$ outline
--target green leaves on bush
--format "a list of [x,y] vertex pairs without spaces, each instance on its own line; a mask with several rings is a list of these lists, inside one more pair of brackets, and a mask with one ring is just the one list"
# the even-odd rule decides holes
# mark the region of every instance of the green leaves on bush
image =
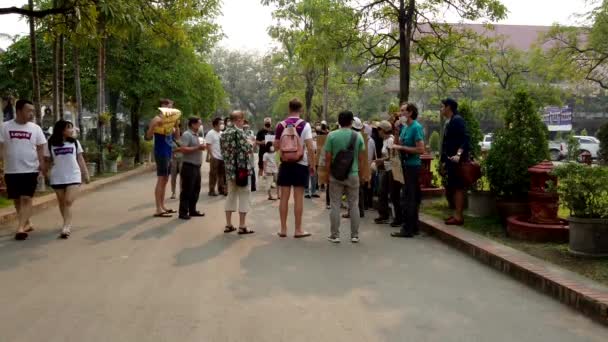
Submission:
[[603,124],[597,134],[597,138],[600,140],[600,144],[599,157],[604,165],[608,165],[608,123]]
[[546,126],[542,122],[538,109],[526,91],[519,90],[512,97],[509,103],[505,117],[505,127],[496,131],[493,138],[492,147],[484,164],[485,172],[490,183],[490,188],[497,196],[511,198],[526,198],[530,185],[530,177],[527,169],[549,158],[547,137],[548,133]]
[[469,134],[470,144],[470,154],[473,159],[478,159],[481,154],[481,147],[478,143],[483,140],[483,135],[481,131],[479,122],[472,104],[470,100],[463,100],[459,106],[459,112],[465,121],[466,122],[467,132]]
[[580,154],[580,144],[577,138],[574,137],[574,133],[572,132],[568,135],[567,141],[567,145],[568,147],[566,159],[569,161],[577,161]]
[[608,218],[608,167],[592,167],[574,162],[570,162],[559,166],[552,173],[558,177],[558,183],[557,190],[560,196],[560,201],[566,205],[570,211],[572,216],[582,218]]
[[437,131],[433,131],[430,136],[429,141],[429,143],[431,151],[435,152],[439,152],[440,148],[440,136],[438,132]]

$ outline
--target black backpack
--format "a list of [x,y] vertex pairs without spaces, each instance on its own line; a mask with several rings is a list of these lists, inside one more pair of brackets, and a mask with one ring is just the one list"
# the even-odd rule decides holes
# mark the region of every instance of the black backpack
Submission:
[[348,148],[339,152],[334,159],[331,165],[331,175],[337,180],[341,181],[345,181],[348,177],[351,171],[354,162],[355,154],[354,152],[355,148],[355,144],[357,140],[357,133],[352,131],[352,136]]

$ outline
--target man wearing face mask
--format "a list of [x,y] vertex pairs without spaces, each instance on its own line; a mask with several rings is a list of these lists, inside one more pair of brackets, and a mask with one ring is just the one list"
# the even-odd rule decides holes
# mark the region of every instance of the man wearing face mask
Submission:
[[183,154],[179,211],[179,218],[183,220],[188,220],[192,217],[202,217],[206,215],[196,210],[196,206],[198,201],[201,185],[201,176],[200,171],[202,163],[202,152],[205,148],[205,145],[200,143],[198,135],[199,129],[202,127],[200,118],[196,117],[191,117],[188,121],[188,130],[181,136],[180,146],[176,151]]
[[264,118],[264,119],[264,127],[260,130],[258,132],[256,136],[256,144],[259,148],[258,155],[258,161],[259,175],[264,175],[264,164],[263,157],[265,153],[269,152],[267,142],[274,142],[274,131],[272,128],[272,119],[269,117]]

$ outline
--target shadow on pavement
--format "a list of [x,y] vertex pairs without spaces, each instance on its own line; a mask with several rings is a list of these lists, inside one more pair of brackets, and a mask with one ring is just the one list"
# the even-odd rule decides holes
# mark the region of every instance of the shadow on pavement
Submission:
[[228,234],[218,233],[221,234],[216,236],[202,245],[196,247],[186,248],[179,252],[175,257],[175,261],[174,265],[178,267],[189,266],[194,264],[206,262],[216,257],[226,250],[230,248],[232,244],[240,240],[238,236],[234,233]]
[[46,257],[46,255],[40,252],[40,247],[53,242],[65,243],[69,243],[68,241],[60,240],[58,238],[59,230],[55,229],[51,230],[37,230],[31,233],[26,241],[14,241],[12,233],[11,235],[0,238],[0,243],[2,246],[0,249],[0,270],[6,270],[20,266],[26,263],[42,259]]
[[161,239],[167,236],[172,234],[178,227],[183,225],[189,221],[180,220],[179,218],[174,220],[166,221],[157,226],[139,233],[135,235],[132,239],[133,240]]
[[170,219],[164,218],[155,218],[150,215],[133,220],[127,222],[121,223],[107,229],[98,231],[91,234],[85,237],[85,239],[99,243],[108,241],[120,238],[129,231],[152,220],[165,220],[170,223]]

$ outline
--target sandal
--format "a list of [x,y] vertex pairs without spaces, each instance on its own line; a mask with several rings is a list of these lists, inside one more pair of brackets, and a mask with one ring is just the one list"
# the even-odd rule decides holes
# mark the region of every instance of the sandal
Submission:
[[238,233],[238,235],[246,235],[255,233],[256,232],[245,227],[240,227]]
[[228,227],[228,224],[225,228],[224,233],[230,233],[236,231],[236,228],[234,226],[230,225]]
[[308,232],[303,232],[303,233],[298,235],[294,235],[294,238],[298,239],[303,238],[310,237],[312,234]]
[[153,215],[153,217],[162,218],[170,218],[173,216],[169,213],[165,212],[161,213],[157,213]]
[[464,220],[459,220],[455,218],[451,218],[445,221],[446,226],[447,225],[451,225],[460,226],[464,225]]
[[287,234],[282,234],[284,233],[277,232],[277,236],[279,236],[281,238],[286,238],[287,236]]
[[177,211],[173,209],[168,209],[164,212],[167,214],[173,214],[177,213]]

